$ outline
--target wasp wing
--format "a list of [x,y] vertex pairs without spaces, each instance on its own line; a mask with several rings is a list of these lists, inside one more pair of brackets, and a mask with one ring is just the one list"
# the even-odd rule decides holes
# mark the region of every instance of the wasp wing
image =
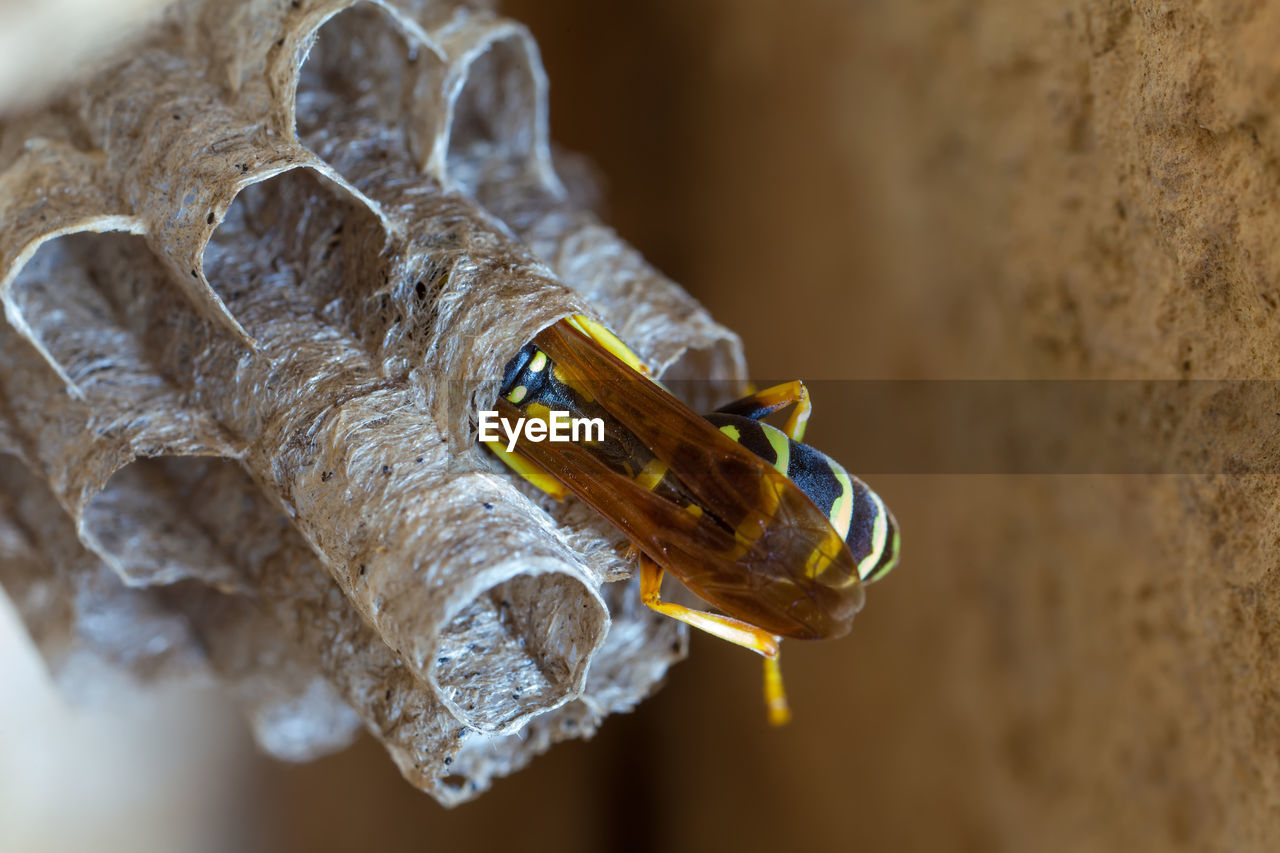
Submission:
[[606,465],[589,448],[572,443],[524,443],[520,451],[554,476],[622,530],[643,551],[702,598],[729,614],[781,636],[813,639],[843,636],[863,602],[863,591],[852,555],[827,518],[800,489],[758,456],[732,440],[650,380],[643,378],[585,335],[561,324],[542,331],[535,343],[594,397],[596,402],[654,453],[697,499],[704,512],[698,516]]

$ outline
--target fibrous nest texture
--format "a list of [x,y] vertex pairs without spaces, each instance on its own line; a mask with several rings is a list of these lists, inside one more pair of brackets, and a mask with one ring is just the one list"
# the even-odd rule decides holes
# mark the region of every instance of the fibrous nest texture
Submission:
[[545,85],[535,46],[523,28],[482,8],[421,0],[352,3],[347,0],[179,3],[147,38],[86,83],[0,125],[0,507],[0,577],[61,684],[73,692],[98,668],[121,670],[138,679],[205,676],[235,693],[264,750],[303,761],[345,746],[363,727],[382,742],[408,780],[448,805],[469,798],[558,739],[590,734],[605,714],[633,707],[683,652],[682,634],[635,604],[616,533],[580,506],[551,506],[495,467],[474,442],[475,411],[490,406],[504,362],[539,330],[570,312],[600,316],[660,372],[713,380],[703,392],[733,391],[744,373],[738,341],[578,203],[592,192],[560,179],[546,138]]

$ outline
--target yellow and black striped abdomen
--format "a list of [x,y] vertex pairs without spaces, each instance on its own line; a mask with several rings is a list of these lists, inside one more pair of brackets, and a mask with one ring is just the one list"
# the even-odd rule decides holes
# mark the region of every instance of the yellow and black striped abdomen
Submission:
[[763,459],[791,480],[827,517],[836,531],[845,541],[854,557],[861,580],[865,583],[877,580],[889,572],[897,562],[899,550],[899,533],[896,521],[879,496],[830,457],[805,444],[793,441],[780,430],[768,424],[737,415],[714,412],[706,418],[722,432]]

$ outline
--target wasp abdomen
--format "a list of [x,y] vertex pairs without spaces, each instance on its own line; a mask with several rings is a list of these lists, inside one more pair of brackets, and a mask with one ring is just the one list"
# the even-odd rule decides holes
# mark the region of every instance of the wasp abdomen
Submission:
[[809,445],[794,441],[780,430],[766,423],[735,414],[713,413],[706,418],[722,432],[763,459],[788,478],[810,498],[849,547],[857,565],[862,582],[872,582],[887,573],[897,561],[899,536],[896,521],[878,495],[859,479],[849,474],[839,463]]

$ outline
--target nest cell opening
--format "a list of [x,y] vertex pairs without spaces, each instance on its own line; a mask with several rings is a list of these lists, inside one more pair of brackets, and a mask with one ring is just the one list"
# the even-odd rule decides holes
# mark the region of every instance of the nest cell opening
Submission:
[[245,476],[233,461],[206,457],[158,457],[137,460],[116,472],[100,492],[86,504],[81,521],[82,535],[91,548],[112,566],[124,582],[131,586],[167,585],[184,580],[196,580],[227,591],[240,585],[240,577],[221,545],[236,527],[223,524],[220,537],[218,518],[236,508],[207,499],[204,484],[221,468],[230,468],[238,478]]
[[[300,70],[295,99],[295,127],[300,142],[363,190],[362,177],[372,168],[384,168],[387,160],[409,165],[406,173],[415,173],[430,156],[436,121],[431,119],[443,111],[430,108],[443,78],[443,63],[435,53],[409,40],[386,9],[370,4],[356,4],[331,18],[317,30],[317,39]],[[426,121],[424,127],[404,126],[405,119]]]
[[69,384],[82,391],[95,377],[108,378],[124,364],[140,362],[137,343],[116,325],[117,311],[108,294],[99,288],[103,267],[112,250],[131,252],[141,260],[152,255],[142,238],[128,233],[77,233],[45,242],[14,279],[9,299],[19,324],[27,330],[33,342]]
[[13,601],[63,693],[74,700],[92,699],[99,689],[112,689],[121,673],[145,682],[189,675],[203,666],[185,618],[167,608],[152,590],[126,589],[119,575],[82,547],[71,519],[45,482],[12,457],[0,453],[0,587]]
[[243,188],[237,195],[209,243],[204,257],[207,280],[235,317],[255,339],[268,341],[292,334],[289,327],[314,326],[318,319],[355,332],[371,351],[380,348],[382,315],[385,302],[389,302],[386,265],[382,255],[388,237],[379,217],[361,200],[307,168],[297,168]]
[[443,628],[429,673],[443,699],[460,719],[478,730],[493,732],[511,731],[533,716],[578,696],[584,684],[587,666],[608,629],[608,612],[598,597],[582,580],[555,571],[536,574],[523,573],[495,585],[468,602]]
[[122,232],[80,232],[53,239],[42,245],[14,279],[10,299],[21,328],[26,328],[32,341],[74,391],[112,410],[123,406],[136,417],[156,396],[176,389],[187,375],[197,342],[208,339],[203,316],[180,289],[174,286],[167,269],[141,236]]
[[513,34],[495,40],[467,66],[465,81],[452,104],[446,161],[449,183],[469,195],[474,195],[483,183],[496,177],[519,178],[536,157],[538,93],[533,60],[526,38]]

